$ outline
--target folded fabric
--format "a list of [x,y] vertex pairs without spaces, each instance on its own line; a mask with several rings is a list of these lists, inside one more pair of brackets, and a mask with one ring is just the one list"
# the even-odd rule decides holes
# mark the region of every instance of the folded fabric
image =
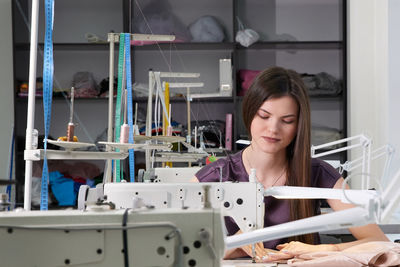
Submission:
[[341,251],[314,252],[298,255],[294,258],[288,261],[289,266],[319,266],[330,267],[343,266],[347,267],[366,266],[375,266],[379,267],[388,266],[400,266],[400,244],[391,242],[375,241],[377,242],[370,242],[357,245]]
[[308,73],[301,74],[303,80],[308,90],[310,96],[321,95],[329,95],[333,96],[338,95],[342,92],[342,86],[340,80],[325,72],[321,72],[316,74],[306,74]]
[[74,182],[72,179],[66,178],[65,179],[64,175],[57,171],[54,171],[49,173],[49,180],[51,188],[52,191],[58,202],[59,207],[60,206],[74,206],[76,201],[76,194],[74,191]]
[[[319,145],[339,140],[339,139],[344,138],[343,137],[340,130],[334,128],[316,124],[313,124],[311,130],[311,143],[314,145]],[[337,144],[339,145],[335,145],[331,146],[332,149],[336,148],[341,147],[341,144]]]
[[238,96],[244,96],[247,91],[251,85],[254,79],[260,72],[261,71],[255,70],[254,70],[243,69],[239,70],[239,77],[241,86],[241,90],[238,92]]

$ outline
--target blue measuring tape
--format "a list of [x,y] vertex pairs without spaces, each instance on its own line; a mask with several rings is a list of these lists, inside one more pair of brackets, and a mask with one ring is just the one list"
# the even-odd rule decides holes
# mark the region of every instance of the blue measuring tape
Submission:
[[[129,143],[133,144],[134,143],[133,134],[133,105],[132,100],[133,102],[132,93],[132,87],[131,64],[131,50],[130,33],[125,33],[125,54],[126,68],[127,90],[128,114],[129,136]],[[129,158],[130,178],[130,182],[134,182],[135,176],[134,153],[134,149],[129,149]]]
[[[124,44],[125,36],[121,33],[119,40],[119,50],[118,73],[118,81],[117,94],[115,114],[115,142],[119,143],[120,139],[120,131],[122,123],[121,116],[121,100],[123,93],[122,95],[123,74],[124,52]],[[115,160],[116,175],[115,179],[116,183],[121,181],[121,177],[123,177],[123,170],[122,165],[120,160]],[[117,152],[121,151],[118,149],[116,149],[116,153]]]
[[45,22],[46,20],[45,29],[44,58],[43,73],[43,94],[44,116],[45,135],[44,142],[44,160],[42,173],[41,190],[41,197],[40,210],[48,210],[48,186],[49,176],[47,160],[47,141],[50,129],[51,113],[51,109],[53,86],[54,60],[53,62],[53,47],[52,36],[54,16],[54,0],[45,0]]

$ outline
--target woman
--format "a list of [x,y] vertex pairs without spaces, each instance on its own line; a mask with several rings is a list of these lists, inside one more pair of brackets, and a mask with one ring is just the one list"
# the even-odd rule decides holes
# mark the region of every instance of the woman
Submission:
[[[218,182],[222,166],[224,180],[247,181],[252,168],[256,169],[256,178],[266,188],[273,186],[296,186],[330,188],[342,188],[343,179],[339,173],[324,161],[317,159],[312,159],[310,153],[310,106],[306,88],[300,76],[294,71],[278,67],[272,67],[261,72],[254,80],[243,100],[243,120],[251,139],[251,145],[236,154],[212,163],[202,169],[195,175],[197,180],[201,182]],[[310,234],[284,239],[270,241],[257,245],[256,251],[259,258],[268,261],[291,258],[295,254],[321,250],[340,250],[362,242],[381,240],[387,241],[386,237],[376,224],[349,229],[357,241],[333,245],[320,245],[318,234]],[[265,212],[264,227],[304,218],[320,214],[319,202],[314,200],[278,200],[272,197],[266,197],[264,201],[265,205]],[[252,255],[250,246],[241,248],[228,251],[224,258],[232,258]],[[336,211],[352,207],[337,200],[326,200],[331,208]],[[227,218],[226,224],[229,235],[240,233],[240,229],[232,220]],[[278,253],[268,253],[268,249],[280,249]]]

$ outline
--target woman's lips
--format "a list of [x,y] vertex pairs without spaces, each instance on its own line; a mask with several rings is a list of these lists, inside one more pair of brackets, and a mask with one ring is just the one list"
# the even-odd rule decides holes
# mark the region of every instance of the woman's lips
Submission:
[[263,139],[267,141],[268,142],[275,143],[280,141],[280,139],[276,138],[269,137],[263,136]]

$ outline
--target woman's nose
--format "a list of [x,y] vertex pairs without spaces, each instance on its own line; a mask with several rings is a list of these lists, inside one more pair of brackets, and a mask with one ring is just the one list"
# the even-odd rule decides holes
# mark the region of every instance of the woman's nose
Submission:
[[268,130],[268,131],[274,133],[278,132],[279,128],[279,124],[278,120],[272,119],[269,121]]

